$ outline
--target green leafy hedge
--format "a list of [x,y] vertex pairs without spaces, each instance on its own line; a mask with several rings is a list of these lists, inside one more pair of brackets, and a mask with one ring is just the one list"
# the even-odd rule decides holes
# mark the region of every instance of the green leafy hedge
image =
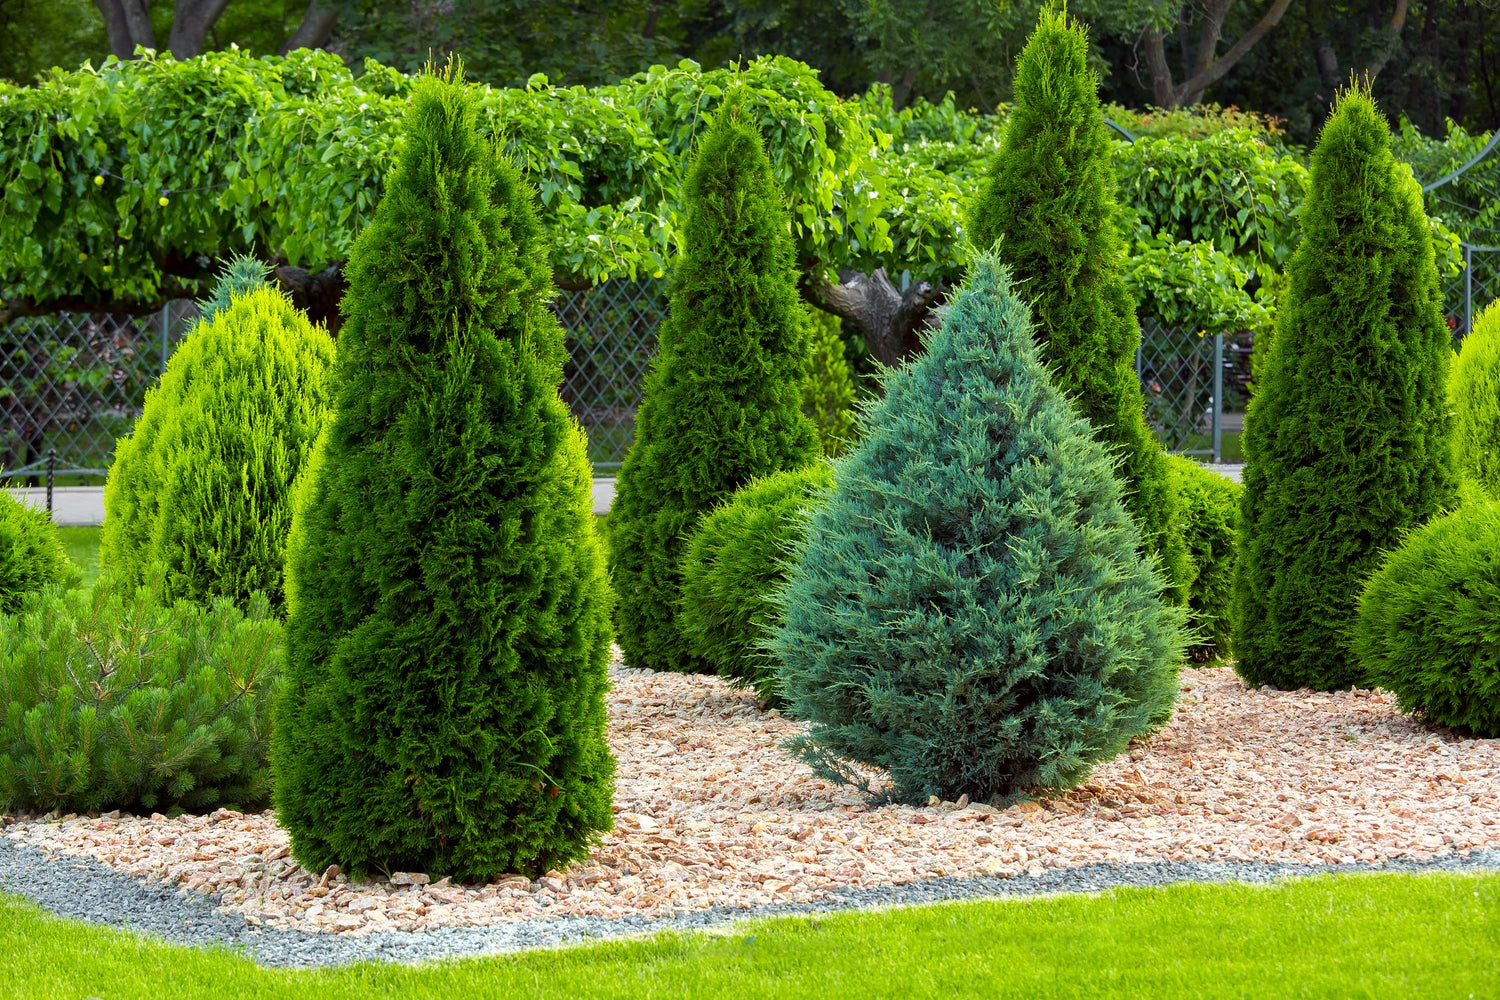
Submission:
[[1465,505],[1428,523],[1404,539],[1382,562],[1363,589],[1353,632],[1353,647],[1370,683],[1394,691],[1400,707],[1432,723],[1486,738],[1500,738],[1500,501],[1487,500]]
[[1243,486],[1183,455],[1167,454],[1166,459],[1170,487],[1178,499],[1179,525],[1186,539],[1191,571],[1188,602],[1189,624],[1198,640],[1188,651],[1193,660],[1202,663],[1227,655],[1232,631],[1232,586]]
[[0,616],[0,810],[82,812],[123,809],[147,813],[261,807],[271,797],[267,760],[273,701],[280,683],[282,629],[263,596],[251,600],[243,610],[224,598],[206,606],[162,603],[153,589],[121,590],[104,581],[89,589],[51,588],[30,598],[18,614]]

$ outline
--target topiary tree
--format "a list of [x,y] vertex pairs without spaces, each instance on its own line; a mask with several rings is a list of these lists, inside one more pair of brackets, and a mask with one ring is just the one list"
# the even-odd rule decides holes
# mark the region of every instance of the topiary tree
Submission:
[[740,97],[732,94],[717,114],[696,155],[686,183],[684,249],[673,274],[670,315],[660,328],[658,352],[637,416],[635,441],[620,471],[610,522],[612,569],[619,600],[619,641],[627,664],[653,669],[711,671],[713,665],[693,652],[676,619],[681,602],[681,557],[687,538],[699,517],[756,477],[812,463],[822,452],[814,427],[801,410],[801,390],[808,366],[807,318],[799,301],[786,213],[756,126],[741,110]]
[[765,704],[780,705],[782,700],[775,684],[774,661],[763,649],[767,625],[773,612],[769,594],[785,580],[786,556],[803,531],[805,509],[834,482],[830,465],[818,462],[756,480],[736,492],[727,502],[701,519],[686,548],[682,559],[683,603],[679,623],[693,653],[712,664],[720,675],[750,685]]
[[1410,534],[1397,549],[1387,555],[1361,592],[1351,645],[1369,682],[1394,692],[1403,711],[1415,713],[1432,724],[1453,728],[1481,738],[1500,738],[1500,501],[1481,500],[1434,519]]
[[279,292],[263,284],[214,312],[211,320],[200,322],[175,350],[158,386],[150,392],[130,436],[120,440],[104,493],[105,515],[100,544],[101,568],[126,586],[142,585],[161,572],[163,601],[224,596],[243,604],[256,592],[265,593],[278,613],[283,608],[285,548],[292,518],[292,491],[332,406],[327,380],[334,354],[333,343]]
[[67,555],[55,526],[46,512],[29,506],[5,492],[0,491],[0,613],[9,614],[18,611],[25,596],[52,584],[70,587],[78,583],[79,571]]
[[803,411],[814,425],[824,456],[835,457],[852,443],[857,432],[855,413],[856,391],[852,369],[845,356],[845,349],[838,318],[817,310],[809,310],[809,366],[803,392]]
[[1312,156],[1310,192],[1301,212],[1303,239],[1289,261],[1274,341],[1246,421],[1243,520],[1234,587],[1235,667],[1248,682],[1286,688],[1340,689],[1364,684],[1364,676],[1347,638],[1360,588],[1386,549],[1453,500],[1454,480],[1446,386],[1451,348],[1442,310],[1433,246],[1417,182],[1391,155],[1388,125],[1365,89],[1343,92]]
[[1243,486],[1181,455],[1167,454],[1166,458],[1170,486],[1178,501],[1179,521],[1191,564],[1187,621],[1197,640],[1188,652],[1195,662],[1204,663],[1228,655],[1232,624],[1231,615],[1233,572]]
[[1448,382],[1449,401],[1454,414],[1453,447],[1458,474],[1496,499],[1500,499],[1500,300],[1483,311],[1463,341]]
[[534,193],[476,132],[473,99],[452,71],[417,82],[405,124],[404,146],[376,216],[354,245],[334,382],[336,410],[298,499],[288,557],[287,685],[273,745],[278,820],[291,832],[294,855],[312,871],[337,863],[350,872],[422,871],[470,881],[509,871],[539,874],[585,854],[595,834],[612,824],[613,760],[605,738],[610,596],[601,546],[594,532],[586,442],[559,397],[565,340],[547,305],[553,291]]
[[885,769],[898,799],[919,803],[931,795],[985,799],[1069,787],[1170,713],[1183,646],[1182,609],[1161,599],[1166,583],[1153,561],[1139,559],[1140,530],[1125,509],[1109,451],[1051,382],[1035,347],[1028,311],[996,256],[980,255],[923,356],[885,376],[885,395],[868,414],[861,443],[836,465],[834,488],[811,516],[776,604],[781,615],[770,640],[789,714],[810,720],[811,730],[788,745],[821,776],[863,785],[853,764]]
[[968,218],[968,238],[980,251],[993,247],[1033,309],[1042,356],[1057,387],[1074,401],[1100,438],[1118,453],[1127,507],[1141,525],[1146,550],[1157,553],[1179,597],[1185,598],[1189,567],[1180,532],[1173,525],[1173,502],[1161,449],[1144,420],[1145,404],[1134,365],[1141,334],[1123,276],[1126,244],[1118,229],[1111,141],[1099,103],[1097,75],[1088,69],[1088,29],[1056,8],[1043,7],[1037,28],[1017,61],[1012,110],[979,197]]

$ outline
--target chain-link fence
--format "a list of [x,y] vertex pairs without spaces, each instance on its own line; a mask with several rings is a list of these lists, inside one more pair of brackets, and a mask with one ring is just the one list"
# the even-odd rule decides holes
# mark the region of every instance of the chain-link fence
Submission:
[[[115,441],[128,432],[173,348],[197,315],[191,302],[179,302],[148,316],[65,314],[14,320],[0,332],[0,476],[21,484],[39,484],[51,458],[60,484],[98,482],[110,468]],[[568,336],[570,357],[561,394],[589,435],[591,461],[601,475],[617,470],[633,439],[635,417],[655,347],[657,327],[668,311],[666,281],[611,281],[589,290],[562,292],[554,305]],[[1166,327],[1147,320],[1136,361],[1152,425],[1168,449],[1218,460],[1234,457],[1233,442],[1248,380],[1249,342]]]
[[1475,245],[1463,243],[1461,247],[1463,258],[1461,273],[1447,285],[1444,297],[1448,323],[1456,342],[1461,340],[1472,328],[1474,322],[1489,303],[1500,297],[1500,247]]

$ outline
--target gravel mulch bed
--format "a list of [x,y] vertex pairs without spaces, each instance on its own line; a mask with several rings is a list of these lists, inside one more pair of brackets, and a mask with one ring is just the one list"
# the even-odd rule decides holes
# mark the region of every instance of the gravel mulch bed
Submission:
[[610,702],[612,742],[619,759],[616,824],[586,861],[533,882],[515,875],[481,887],[432,882],[422,873],[394,873],[390,879],[352,884],[340,872],[304,872],[288,855],[288,839],[269,812],[251,816],[221,811],[205,817],[0,817],[4,836],[49,858],[89,858],[117,873],[202,894],[256,927],[356,936],[580,918],[639,926],[643,920],[848,901],[895,886],[1058,875],[1139,865],[1168,872],[1256,861],[1277,868],[1404,861],[1459,867],[1472,851],[1478,864],[1500,847],[1500,740],[1468,740],[1431,733],[1400,715],[1386,692],[1293,693],[1248,689],[1227,667],[1185,670],[1176,717],[1161,733],[1096,771],[1088,785],[1057,799],[999,810],[985,804],[935,803],[926,808],[871,805],[860,793],[813,778],[778,746],[798,725],[756,707],[752,697],[717,679],[616,668]]

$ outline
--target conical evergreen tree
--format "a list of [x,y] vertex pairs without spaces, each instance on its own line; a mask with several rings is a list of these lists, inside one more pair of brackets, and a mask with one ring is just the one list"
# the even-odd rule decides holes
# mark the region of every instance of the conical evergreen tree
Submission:
[[1173,526],[1175,507],[1163,455],[1144,418],[1145,404],[1134,365],[1141,332],[1122,276],[1126,245],[1118,229],[1111,142],[1098,99],[1098,77],[1087,68],[1087,27],[1048,6],[1017,62],[1012,111],[983,189],[968,219],[968,237],[978,251],[993,249],[1013,273],[1021,296],[1032,306],[1042,355],[1056,386],[1074,400],[1099,437],[1119,453],[1127,507],[1140,524],[1147,549],[1158,554],[1178,596],[1184,599],[1191,568],[1180,534]]
[[622,467],[609,523],[614,584],[619,594],[619,641],[627,663],[635,667],[712,672],[714,666],[695,655],[677,624],[682,584],[680,557],[697,519],[752,479],[811,463],[822,453],[814,426],[801,410],[801,388],[808,365],[807,320],[798,298],[788,219],[757,128],[733,93],[717,114],[698,151],[685,186],[684,251],[675,264],[669,317],[660,328],[658,353],[637,416],[635,442]]
[[291,832],[295,856],[313,871],[334,863],[356,873],[405,870],[479,881],[508,870],[537,874],[584,854],[595,832],[610,827],[613,763],[605,738],[610,601],[602,550],[594,532],[585,441],[559,397],[563,336],[546,304],[553,290],[533,193],[477,134],[472,97],[452,72],[415,83],[397,164],[375,217],[351,250],[346,315],[334,371],[335,413],[300,491],[288,556],[288,665],[273,747],[279,821]]
[[1361,684],[1364,678],[1347,640],[1361,587],[1385,551],[1452,500],[1455,488],[1446,387],[1451,349],[1440,303],[1439,278],[1419,187],[1408,168],[1392,159],[1388,125],[1365,90],[1357,88],[1342,94],[1312,156],[1310,190],[1301,212],[1302,240],[1286,267],[1287,288],[1263,377],[1248,412],[1243,439],[1246,461],[1241,537],[1234,586],[1234,651],[1237,669],[1249,682],[1287,688],[1341,689]]
[[1139,558],[1140,528],[1125,511],[1110,455],[1072,405],[1051,385],[1033,342],[1028,312],[993,255],[981,255],[921,357],[886,376],[884,396],[868,414],[861,441],[835,466],[833,490],[813,510],[800,543],[795,543],[787,585],[776,594],[770,650],[777,658],[788,713],[813,724],[793,748],[824,777],[864,784],[848,761],[887,770],[899,799],[1009,797],[1032,788],[1068,788],[1171,712],[1183,647],[1183,609],[1161,600],[1165,581],[1152,561]]

